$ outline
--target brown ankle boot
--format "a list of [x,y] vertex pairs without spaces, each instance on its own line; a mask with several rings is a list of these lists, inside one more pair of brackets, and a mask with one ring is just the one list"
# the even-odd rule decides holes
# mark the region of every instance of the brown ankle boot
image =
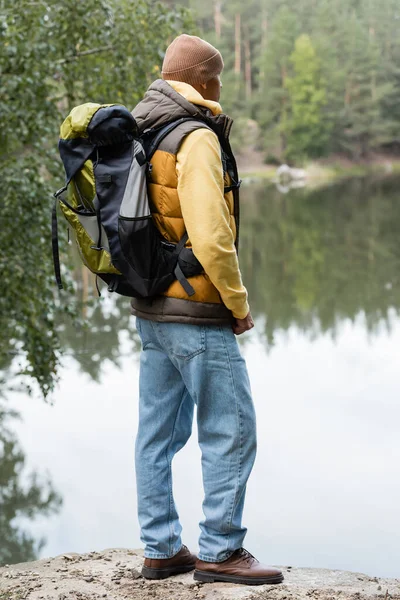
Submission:
[[142,575],[147,579],[163,579],[170,576],[188,572],[194,570],[197,557],[191,553],[186,546],[182,546],[181,550],[177,554],[170,558],[166,559],[157,559],[145,558],[144,565],[142,569]]
[[242,547],[233,553],[227,560],[217,563],[213,563],[202,561],[197,558],[194,575],[194,579],[198,581],[209,582],[227,582],[251,585],[274,584],[281,583],[284,578],[282,573],[279,569],[264,566],[247,551]]

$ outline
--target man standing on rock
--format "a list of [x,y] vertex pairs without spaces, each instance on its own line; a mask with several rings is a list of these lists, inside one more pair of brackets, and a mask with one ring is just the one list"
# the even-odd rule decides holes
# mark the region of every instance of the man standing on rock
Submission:
[[[162,69],[162,78],[153,83],[133,113],[141,131],[182,118],[187,118],[162,141],[153,157],[149,190],[154,220],[164,238],[176,244],[187,231],[188,242],[205,273],[188,278],[189,288],[183,280],[173,282],[164,295],[150,299],[132,299],[132,306],[143,348],[140,365],[140,393],[139,426],[136,444],[136,467],[139,519],[145,550],[143,574],[146,578],[159,579],[195,569],[194,578],[200,581],[223,581],[252,584],[280,583],[284,577],[278,569],[262,566],[242,545],[247,530],[242,524],[246,485],[254,462],[256,450],[256,423],[247,370],[235,337],[254,327],[238,264],[237,245],[239,219],[237,171],[228,138],[232,121],[223,113],[219,103],[223,62],[220,52],[207,42],[195,36],[180,35],[167,49]],[[202,455],[204,498],[198,559],[182,544],[180,523],[173,499],[171,465],[174,455],[185,445],[191,434],[194,402],[197,406],[198,437]]]

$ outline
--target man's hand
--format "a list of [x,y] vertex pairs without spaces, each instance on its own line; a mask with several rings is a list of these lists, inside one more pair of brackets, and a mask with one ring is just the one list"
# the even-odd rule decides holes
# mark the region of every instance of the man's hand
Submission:
[[253,328],[254,327],[254,323],[250,311],[247,316],[243,319],[234,319],[232,326],[233,331],[235,335],[239,335]]

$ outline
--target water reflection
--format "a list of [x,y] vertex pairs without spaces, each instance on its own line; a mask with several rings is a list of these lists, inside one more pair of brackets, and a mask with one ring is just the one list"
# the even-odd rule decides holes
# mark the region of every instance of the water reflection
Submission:
[[39,516],[48,516],[59,511],[61,504],[61,498],[54,490],[49,480],[41,477],[35,471],[27,475],[24,469],[25,461],[25,456],[16,437],[8,427],[7,420],[18,417],[16,413],[6,410],[0,404],[0,565],[15,563],[36,559],[45,543],[45,539],[41,538],[37,539],[24,529],[21,523],[21,519],[25,518],[32,520]]
[[[124,353],[131,355],[139,352],[140,346],[140,341],[134,325],[134,320],[130,318],[129,299],[122,297],[115,297],[111,298],[103,295],[101,298],[97,298],[91,306],[87,307],[84,321],[66,321],[58,327],[64,355],[73,355],[82,372],[86,373],[96,382],[100,381],[102,366],[106,360],[119,367]],[[121,346],[122,338],[129,341],[129,345],[125,344],[123,351]],[[97,293],[92,288],[92,294]]]
[[[398,576],[398,542],[400,490],[397,477],[400,448],[396,424],[400,418],[397,352],[399,341],[400,205],[397,198],[398,180],[375,182],[355,180],[318,191],[295,190],[284,196],[261,183],[243,188],[241,264],[258,328],[247,337],[245,348],[259,420],[259,454],[248,494],[246,522],[249,528],[248,546],[267,562],[359,570],[378,575]],[[80,298],[95,297],[86,309],[86,321],[66,319],[58,323],[64,359],[60,385],[55,394],[53,407],[18,393],[9,398],[24,415],[25,424],[14,425],[30,463],[48,468],[65,501],[60,517],[40,521],[37,538],[47,535],[46,555],[116,546],[140,547],[135,511],[133,452],[136,417],[139,342],[126,298],[97,298],[94,283],[76,270]],[[4,456],[0,470],[0,539],[4,540],[0,555],[3,563],[31,559],[41,550],[33,534],[21,532],[20,516],[47,515],[59,509],[60,501],[49,483],[33,479],[29,487],[22,484],[24,455],[16,440],[0,417],[0,436]],[[199,452],[194,438],[177,458],[174,472],[177,499],[185,531],[185,541],[195,549],[200,515],[201,481]]]
[[288,330],[293,324],[312,336],[325,331],[336,332],[339,324],[345,319],[354,320],[361,311],[365,313],[367,329],[372,332],[383,319],[389,326],[388,312],[391,307],[398,311],[400,304],[400,253],[399,234],[400,224],[399,179],[372,181],[362,179],[344,182],[318,191],[294,190],[284,197],[274,188],[263,185],[244,187],[241,238],[241,262],[254,314],[267,316],[265,328],[267,343],[272,344],[277,330]]
[[[270,347],[277,331],[288,331],[293,324],[312,338],[327,331],[334,336],[343,320],[348,319],[354,321],[361,312],[365,315],[367,331],[373,333],[383,321],[390,331],[391,322],[388,316],[391,308],[397,315],[400,308],[400,210],[399,195],[400,179],[387,178],[382,180],[354,179],[313,191],[306,188],[292,190],[284,196],[273,186],[261,182],[243,186],[240,251],[241,268],[249,294],[253,314],[265,323],[265,343]],[[117,365],[120,357],[120,335],[122,330],[127,330],[136,350],[140,347],[133,323],[129,318],[129,301],[125,298],[115,296],[112,303],[105,297],[94,301],[88,311],[85,326],[80,321],[74,328],[72,321],[66,322],[62,334],[62,348],[76,357],[82,369],[97,381],[101,362],[107,359]],[[96,297],[94,281],[86,282],[78,270],[76,274],[82,298]]]

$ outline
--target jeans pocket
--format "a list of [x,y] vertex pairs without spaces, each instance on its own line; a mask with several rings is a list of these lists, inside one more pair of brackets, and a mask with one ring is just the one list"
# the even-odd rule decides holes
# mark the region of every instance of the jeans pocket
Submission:
[[176,357],[182,359],[189,360],[195,356],[200,354],[206,350],[206,337],[205,326],[180,323],[157,323],[156,325],[166,351]]
[[140,340],[142,345],[142,349],[145,350],[150,343],[152,342],[151,329],[149,330],[150,323],[145,320],[141,319],[140,317],[136,317],[136,329],[139,335]]

